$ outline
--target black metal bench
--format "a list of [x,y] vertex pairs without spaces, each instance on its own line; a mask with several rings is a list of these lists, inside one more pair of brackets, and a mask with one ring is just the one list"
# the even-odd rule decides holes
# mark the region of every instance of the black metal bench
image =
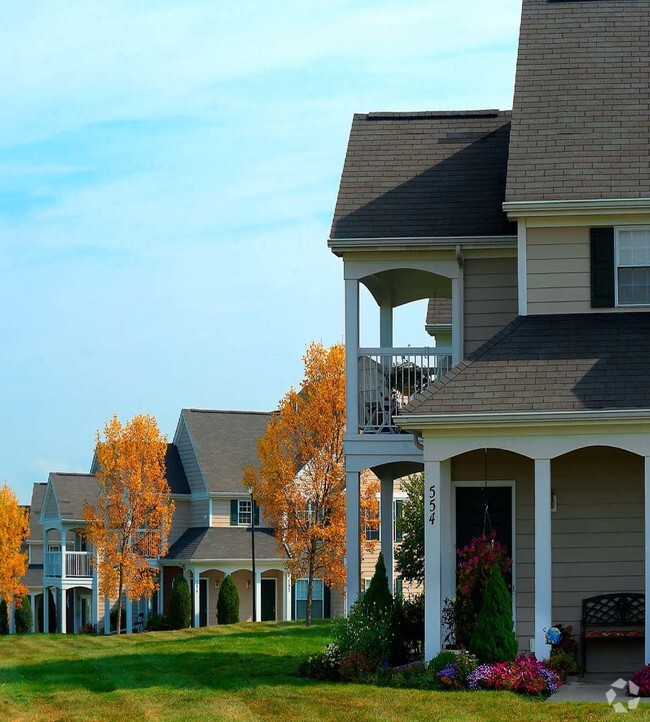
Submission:
[[583,599],[580,633],[580,653],[581,671],[584,676],[586,668],[586,640],[594,639],[645,638],[645,595],[641,593],[612,593]]

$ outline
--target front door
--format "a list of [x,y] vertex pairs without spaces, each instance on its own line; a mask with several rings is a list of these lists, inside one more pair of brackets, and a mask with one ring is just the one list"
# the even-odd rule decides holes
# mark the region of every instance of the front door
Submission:
[[276,579],[261,579],[261,621],[276,621]]
[[456,486],[456,548],[461,549],[470,543],[473,537],[488,536],[495,530],[498,539],[507,549],[508,555],[512,557],[513,542],[512,533],[513,529],[512,518],[512,486]]
[[208,604],[208,579],[199,579],[200,588],[199,589],[199,625],[203,628],[208,626],[207,618]]

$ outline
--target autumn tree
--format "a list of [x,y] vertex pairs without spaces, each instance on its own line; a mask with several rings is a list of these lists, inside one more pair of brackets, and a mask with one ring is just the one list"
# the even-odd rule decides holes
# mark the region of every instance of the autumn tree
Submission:
[[[277,413],[272,416],[265,432],[258,444],[260,469],[246,468],[243,485],[252,488],[255,500],[264,510],[267,521],[273,527],[280,553],[288,552],[287,568],[294,579],[307,578],[306,625],[311,623],[314,578],[320,578],[331,588],[343,589],[345,582],[345,474],[343,448],[345,425],[345,354],[343,344],[327,348],[315,341],[308,348],[304,358],[304,378],[298,391],[290,389],[281,401]],[[378,514],[377,482],[366,478],[366,483],[362,484],[362,515],[374,521]]]
[[87,523],[85,534],[96,553],[93,563],[98,567],[99,591],[108,598],[117,598],[117,634],[121,629],[122,601],[124,595],[131,601],[143,596],[149,598],[157,588],[156,578],[157,570],[149,564],[149,559],[164,556],[168,548],[168,539],[174,507],[165,476],[166,439],[160,432],[155,418],[148,415],[138,415],[123,425],[115,415],[105,426],[103,438],[98,431],[95,451],[99,489],[97,502],[91,505],[85,502],[84,517]]
[[24,597],[28,591],[27,587],[21,581],[26,572],[28,563],[28,554],[22,551],[22,545],[27,537],[29,530],[29,515],[27,510],[19,505],[14,492],[5,482],[0,489],[0,599],[6,602],[7,607],[11,603],[20,606]]

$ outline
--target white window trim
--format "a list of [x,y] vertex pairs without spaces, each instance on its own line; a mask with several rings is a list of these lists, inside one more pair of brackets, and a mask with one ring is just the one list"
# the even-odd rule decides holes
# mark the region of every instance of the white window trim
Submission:
[[620,231],[644,231],[650,233],[650,226],[646,225],[638,225],[636,226],[617,226],[614,230],[614,255],[615,307],[620,308],[637,308],[650,307],[650,300],[646,303],[619,303],[619,285],[618,281],[619,275],[619,267],[624,268],[650,268],[650,266],[645,266],[625,265],[619,266],[619,237]]
[[[254,510],[252,502],[248,499],[238,499],[238,526],[252,526],[253,516]],[[243,512],[245,514],[250,514],[250,522],[242,522],[241,520]],[[242,512],[242,504],[248,504],[250,509],[247,513],[246,511]]]

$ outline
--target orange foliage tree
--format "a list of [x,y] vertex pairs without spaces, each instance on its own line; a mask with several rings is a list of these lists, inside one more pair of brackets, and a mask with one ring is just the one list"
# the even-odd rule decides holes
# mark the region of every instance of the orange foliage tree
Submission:
[[28,591],[27,587],[21,581],[26,572],[28,563],[28,555],[21,548],[29,533],[29,518],[28,511],[19,505],[14,492],[5,482],[0,489],[0,597],[8,604],[13,603],[20,606],[24,597]]
[[[287,551],[289,556],[286,566],[294,579],[307,578],[306,625],[311,624],[313,581],[317,577],[330,587],[343,590],[345,583],[345,474],[343,448],[343,438],[345,431],[345,352],[342,344],[326,348],[321,344],[312,342],[304,357],[304,377],[299,392],[292,389],[284,396],[258,444],[260,469],[246,468],[243,481],[245,486],[252,488],[255,500],[263,508],[266,519],[273,528],[280,552]],[[369,481],[362,485],[362,513],[371,526],[378,515],[377,482]]]
[[98,568],[99,592],[109,598],[117,598],[117,633],[120,633],[123,595],[132,600],[151,596],[157,588],[156,578],[157,570],[149,564],[149,559],[164,556],[168,548],[168,539],[174,508],[165,474],[166,439],[160,432],[155,418],[148,415],[138,415],[123,425],[115,415],[105,426],[103,438],[97,433],[95,453],[98,470],[97,475],[100,489],[97,501],[93,506],[85,502],[84,515],[87,525],[84,533],[95,551],[93,562]]

